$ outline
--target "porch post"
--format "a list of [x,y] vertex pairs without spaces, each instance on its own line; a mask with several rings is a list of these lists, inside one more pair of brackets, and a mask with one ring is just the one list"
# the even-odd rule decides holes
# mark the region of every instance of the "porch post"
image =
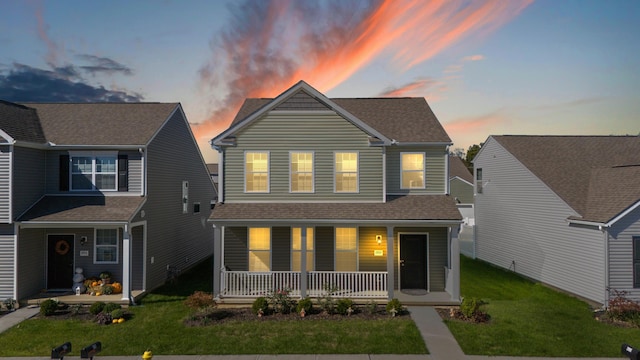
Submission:
[[221,235],[221,231],[220,227],[213,224],[214,232],[214,236],[213,243],[214,241],[213,252],[213,297],[218,298],[221,292],[221,278],[222,260],[223,256],[221,243],[222,243]]
[[449,227],[449,231],[451,235],[451,259],[450,270],[453,276],[452,277],[451,298],[456,301],[460,300],[460,250],[458,236],[458,229],[453,227]]
[[123,231],[123,256],[122,254],[123,262],[122,296],[121,300],[130,300],[131,282],[131,245],[129,229],[129,225],[125,224]]
[[301,298],[305,298],[307,291],[307,276],[306,263],[307,241],[307,230],[306,226],[301,226],[301,266],[300,285],[300,294]]
[[394,299],[394,255],[393,257],[394,249],[394,238],[393,234],[394,232],[392,226],[387,226],[387,279],[388,299]]

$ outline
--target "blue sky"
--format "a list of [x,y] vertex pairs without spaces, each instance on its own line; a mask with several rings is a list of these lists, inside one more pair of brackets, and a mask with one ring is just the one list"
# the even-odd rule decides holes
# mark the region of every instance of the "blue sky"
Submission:
[[60,1],[5,1],[0,16],[0,99],[12,101],[150,101],[181,102],[207,161],[216,160],[206,142],[226,126],[245,97],[274,97],[302,78],[330,97],[424,96],[453,140],[453,148],[466,148],[483,141],[491,134],[633,134],[640,134],[640,2],[632,0],[446,1],[248,1]]

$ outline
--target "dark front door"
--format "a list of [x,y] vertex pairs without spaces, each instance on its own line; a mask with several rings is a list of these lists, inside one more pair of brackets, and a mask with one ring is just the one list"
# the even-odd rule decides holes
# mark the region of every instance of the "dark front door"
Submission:
[[401,289],[427,289],[427,234],[400,234],[400,263]]
[[74,267],[74,235],[48,235],[48,251],[47,284],[48,289],[70,289],[73,283]]

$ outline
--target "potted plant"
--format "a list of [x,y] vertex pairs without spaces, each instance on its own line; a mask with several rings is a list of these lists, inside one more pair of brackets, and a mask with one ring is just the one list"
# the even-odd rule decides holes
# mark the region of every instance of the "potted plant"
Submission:
[[103,285],[108,284],[111,282],[111,276],[112,274],[108,271],[104,271],[100,273],[100,277]]

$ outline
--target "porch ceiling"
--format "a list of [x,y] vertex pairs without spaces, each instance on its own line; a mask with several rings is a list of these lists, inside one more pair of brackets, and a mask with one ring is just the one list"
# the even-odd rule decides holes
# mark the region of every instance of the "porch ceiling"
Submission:
[[410,195],[406,196],[388,196],[386,203],[231,203],[217,204],[214,209],[210,218],[211,221],[258,220],[297,220],[295,219],[374,221],[434,221],[453,222],[460,221],[462,218],[453,198],[447,195]]
[[17,220],[26,223],[32,222],[36,223],[49,222],[126,222],[130,220],[142,204],[145,198],[138,196],[45,196],[28,211]]

